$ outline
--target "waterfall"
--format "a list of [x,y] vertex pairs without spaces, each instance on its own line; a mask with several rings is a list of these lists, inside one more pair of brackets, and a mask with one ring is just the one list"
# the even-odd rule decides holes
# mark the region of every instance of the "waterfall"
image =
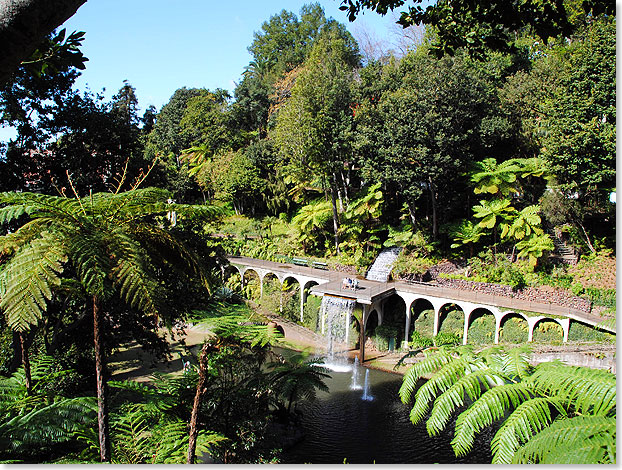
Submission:
[[375,398],[370,394],[369,387],[369,369],[366,369],[365,379],[364,384],[364,389],[362,397],[362,400],[367,401],[371,401]]
[[383,282],[387,282],[390,273],[395,262],[401,251],[402,247],[393,247],[389,248],[386,248],[381,251],[367,272],[366,279],[379,281]]
[[342,369],[348,372],[351,368],[344,357],[340,357],[335,353],[344,352],[348,349],[350,319],[356,303],[355,299],[349,299],[325,295],[323,297],[320,312],[322,323],[321,332],[326,338],[326,346],[327,356],[325,362],[327,367],[336,370],[335,368]]
[[359,360],[357,356],[355,356],[354,364],[352,368],[352,378],[350,388],[350,390],[360,390],[361,388],[362,387],[358,384],[359,376]]

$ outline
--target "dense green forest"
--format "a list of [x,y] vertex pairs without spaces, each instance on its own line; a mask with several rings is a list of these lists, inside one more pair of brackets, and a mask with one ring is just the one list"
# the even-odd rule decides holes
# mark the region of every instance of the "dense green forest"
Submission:
[[[149,107],[141,113],[134,86],[126,80],[112,99],[73,87],[86,59],[80,51],[83,33],[53,32],[0,88],[0,124],[16,128],[17,137],[0,145],[0,410],[0,461],[17,462],[189,463],[206,456],[225,464],[279,462],[280,435],[297,424],[291,405],[325,389],[326,375],[307,357],[285,358],[271,351],[280,336],[254,309],[258,286],[222,277],[227,253],[272,260],[303,256],[363,275],[383,247],[402,246],[393,278],[425,280],[433,268],[449,262],[457,268],[438,278],[506,285],[515,291],[525,288],[557,289],[588,300],[605,321],[615,322],[616,20],[610,8],[569,0],[550,18],[525,13],[506,27],[490,27],[491,11],[479,10],[481,31],[469,37],[467,12],[455,10],[463,2],[439,2],[436,9],[402,14],[404,50],[387,50],[356,38],[317,4],[306,5],[297,13],[284,10],[267,18],[247,48],[252,56],[232,94],[223,89],[179,88],[160,110]],[[615,376],[567,368],[530,369],[520,353],[451,354],[443,350],[405,377],[402,400],[410,401],[418,377],[428,374],[485,408],[515,407],[522,415],[508,414],[493,447],[495,462],[547,462],[544,450],[582,418],[584,434],[573,434],[573,458],[600,463],[615,461]],[[171,343],[183,336],[187,323],[203,324],[213,332],[201,349],[183,348],[184,374],[155,376],[148,384],[110,380],[107,362],[118,351],[136,343],[159,359],[172,360]],[[440,389],[428,394],[422,386],[411,416],[414,422],[429,417],[428,428],[441,429],[461,404],[446,397],[427,414]],[[474,437],[464,435],[463,421],[471,418],[477,431],[492,424],[477,410],[457,420],[455,448],[467,453]],[[405,2],[343,1],[352,18],[365,8],[381,12]],[[613,338],[591,332],[576,333],[576,340]],[[412,336],[413,346],[431,346],[431,339]],[[292,291],[283,311],[299,305]],[[583,386],[601,391],[584,395]],[[459,24],[447,25],[452,12]]]

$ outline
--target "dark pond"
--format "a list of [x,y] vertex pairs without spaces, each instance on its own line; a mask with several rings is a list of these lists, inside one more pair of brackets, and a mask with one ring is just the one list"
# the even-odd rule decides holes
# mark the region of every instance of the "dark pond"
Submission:
[[450,431],[433,439],[428,436],[424,423],[414,427],[409,420],[410,408],[399,401],[398,393],[402,376],[376,370],[369,370],[369,393],[373,400],[363,400],[365,368],[359,368],[357,384],[359,389],[353,390],[352,370],[331,373],[332,378],[326,380],[330,393],[319,392],[317,400],[300,405],[305,433],[305,439],[284,453],[282,463],[336,464],[345,462],[355,464],[409,464],[490,463],[489,438],[484,437],[475,450],[465,458],[457,459],[450,445],[451,435]]

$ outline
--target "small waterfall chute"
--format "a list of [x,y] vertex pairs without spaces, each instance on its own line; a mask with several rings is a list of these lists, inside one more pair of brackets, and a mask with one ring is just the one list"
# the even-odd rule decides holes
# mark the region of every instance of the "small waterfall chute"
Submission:
[[366,279],[379,281],[383,282],[387,282],[394,263],[397,259],[402,249],[401,247],[391,247],[384,249],[379,253],[374,262],[370,267],[366,275]]

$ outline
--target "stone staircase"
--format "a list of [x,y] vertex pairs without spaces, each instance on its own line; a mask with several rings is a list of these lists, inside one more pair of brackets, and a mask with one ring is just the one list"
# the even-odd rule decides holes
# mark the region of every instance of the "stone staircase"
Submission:
[[563,263],[572,265],[576,265],[578,261],[579,257],[573,248],[567,245],[566,242],[561,239],[553,229],[547,228],[545,231],[551,238],[555,247],[553,252],[553,256],[560,260]]

